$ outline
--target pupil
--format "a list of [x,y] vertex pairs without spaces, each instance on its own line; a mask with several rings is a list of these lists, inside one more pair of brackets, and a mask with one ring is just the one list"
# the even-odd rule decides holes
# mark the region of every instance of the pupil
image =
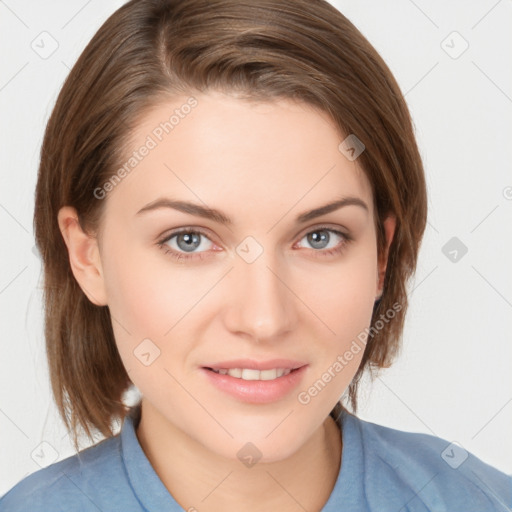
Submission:
[[[196,233],[187,233],[179,235],[177,241],[180,248],[188,252],[191,252],[199,246],[200,238]],[[182,239],[185,243],[183,247],[179,244]]]
[[[328,243],[329,236],[325,230],[320,230],[322,231],[316,231],[309,235],[309,241],[313,247],[318,248],[322,248],[322,244],[327,241]],[[320,235],[317,234],[320,233]]]

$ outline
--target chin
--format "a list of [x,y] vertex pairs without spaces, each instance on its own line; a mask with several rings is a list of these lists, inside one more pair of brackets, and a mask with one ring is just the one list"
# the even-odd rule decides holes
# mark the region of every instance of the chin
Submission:
[[246,453],[250,456],[253,451],[259,458],[259,462],[268,463],[280,461],[288,458],[298,451],[308,440],[307,434],[308,430],[303,423],[297,423],[291,419],[295,413],[290,414],[291,409],[287,409],[284,414],[280,413],[278,418],[267,419],[259,422],[251,421],[249,425],[243,421],[238,424],[237,428],[229,431],[235,438],[226,443],[224,439],[224,446],[230,446],[227,450],[223,450],[223,456],[230,458],[238,458]]

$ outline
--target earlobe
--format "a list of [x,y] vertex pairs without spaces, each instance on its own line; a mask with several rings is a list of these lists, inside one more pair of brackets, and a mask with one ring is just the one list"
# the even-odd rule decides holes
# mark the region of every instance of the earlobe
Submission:
[[82,290],[92,303],[99,306],[103,306],[107,304],[106,292],[101,263],[97,239],[85,233],[79,223],[77,213],[74,207],[64,206],[59,210],[58,217],[58,221],[59,227],[68,250],[70,265],[74,276]]
[[390,246],[394,237],[396,225],[396,217],[393,215],[389,215],[383,222],[386,238],[386,242],[385,253],[379,258],[378,271],[377,294],[376,299],[380,298],[383,292],[385,278],[387,266],[389,251]]

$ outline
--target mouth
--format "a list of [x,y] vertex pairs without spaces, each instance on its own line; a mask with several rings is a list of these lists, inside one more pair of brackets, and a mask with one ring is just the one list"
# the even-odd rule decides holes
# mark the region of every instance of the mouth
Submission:
[[221,368],[217,369],[205,367],[205,369],[221,375],[227,375],[239,379],[249,381],[258,380],[265,381],[274,380],[290,374],[291,373],[298,370],[299,368],[290,369],[288,368],[276,368],[265,370],[261,370],[245,368]]
[[294,389],[300,384],[309,365],[306,363],[281,359],[261,362],[250,360],[225,361],[201,367],[202,372],[205,376],[207,381],[220,391],[229,395],[240,401],[257,404],[268,403],[287,398]]
[[286,376],[306,365],[306,363],[302,362],[285,359],[276,359],[264,361],[258,361],[246,359],[241,359],[237,360],[225,361],[202,367],[220,375],[227,375],[231,377],[248,381],[257,380],[265,381],[272,380]]

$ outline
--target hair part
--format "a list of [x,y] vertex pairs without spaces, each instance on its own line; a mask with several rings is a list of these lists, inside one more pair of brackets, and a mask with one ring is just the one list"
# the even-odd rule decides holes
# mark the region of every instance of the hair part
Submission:
[[[351,410],[356,414],[358,385],[364,372],[388,367],[398,354],[407,306],[406,283],[414,272],[427,214],[426,187],[423,168],[406,102],[389,68],[369,42],[347,18],[325,0],[132,0],[123,5],[105,21],[81,54],[64,83],[44,133],[35,197],[34,231],[44,270],[45,339],[52,389],[59,412],[79,451],[78,432],[79,427],[92,439],[91,427],[110,438],[114,421],[123,420],[128,411],[122,396],[132,384],[117,350],[108,306],[92,305],[76,281],[70,267],[67,249],[57,222],[58,211],[67,204],[76,208],[83,231],[98,235],[106,201],[95,198],[94,190],[103,185],[123,161],[135,129],[147,110],[175,96],[221,91],[251,102],[289,99],[304,102],[328,114],[342,135],[355,134],[366,147],[357,160],[372,186],[379,259],[384,255],[386,243],[383,221],[390,213],[396,216],[395,234],[390,246],[383,295],[375,304],[371,325],[377,332],[368,337],[361,363],[346,393]],[[380,329],[375,329],[375,322],[398,303],[402,308]],[[345,407],[342,399],[330,413],[336,419]]]

